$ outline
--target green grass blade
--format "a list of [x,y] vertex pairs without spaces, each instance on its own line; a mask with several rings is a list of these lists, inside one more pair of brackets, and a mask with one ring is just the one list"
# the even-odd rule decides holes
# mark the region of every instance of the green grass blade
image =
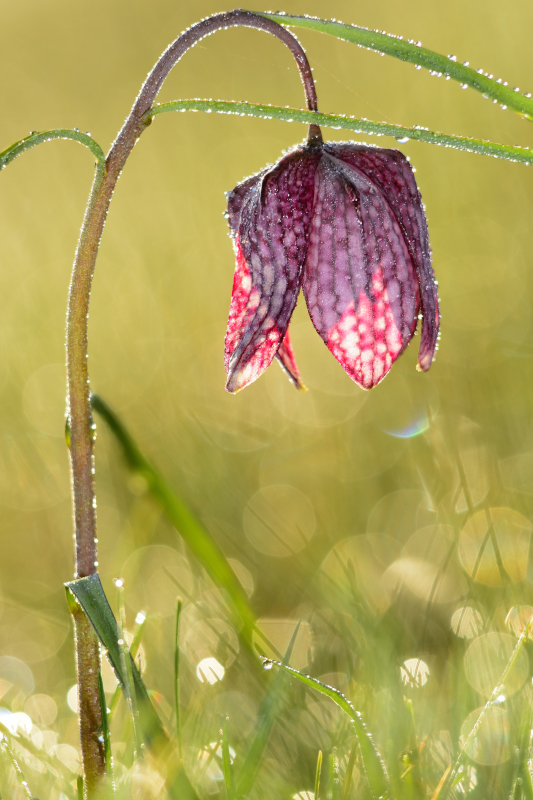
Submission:
[[456,779],[469,757],[468,752],[471,745],[474,741],[488,709],[492,707],[495,701],[506,685],[508,677],[513,669],[533,627],[533,619],[531,619],[524,628],[497,685],[496,685],[470,732],[466,737],[461,750],[453,766],[449,767],[433,795],[431,800],[446,800]]
[[183,751],[181,725],[180,702],[179,686],[180,670],[180,648],[179,644],[180,634],[180,626],[182,606],[182,601],[179,597],[177,600],[176,617],[175,640],[174,667],[174,681],[175,703],[175,715],[176,733],[178,745],[178,752],[181,760],[183,757]]
[[229,747],[227,724],[227,718],[223,716],[221,728],[221,743],[224,781],[226,790],[227,800],[232,800],[234,794],[233,791],[233,783],[231,757]]
[[[122,636],[105,594],[98,575],[94,574],[88,577],[78,579],[65,584],[82,606],[107,652],[109,660],[123,689],[128,686],[128,677],[127,672],[123,667],[119,642]],[[143,737],[148,745],[157,749],[168,744],[168,739],[161,722],[152,704],[145,686],[138,669],[128,653],[133,681],[133,687],[137,701]]]
[[[129,648],[132,659],[136,658],[140,646],[146,623],[146,618],[144,615],[141,622],[138,625],[134,633],[133,639]],[[116,688],[110,704],[110,708],[108,716],[110,723],[117,706],[119,697],[122,693],[122,688],[120,683]]]
[[84,785],[83,776],[79,775],[77,777],[77,794],[78,800],[84,800]]
[[[260,762],[275,721],[281,710],[283,704],[285,684],[282,679],[282,673],[277,673],[272,681],[261,704],[258,714],[259,722],[254,737],[247,754],[239,776],[236,783],[235,795],[236,799],[248,795],[253,785]],[[295,628],[281,664],[285,665],[289,662],[299,630],[300,624],[298,623]],[[269,669],[268,665],[274,663],[268,659],[264,661],[264,668]]]
[[122,674],[124,675],[124,684],[123,689],[125,698],[130,711],[132,721],[133,729],[134,760],[142,757],[142,743],[139,728],[139,714],[132,669],[133,659],[130,654],[126,640],[126,617],[124,603],[124,594],[122,581],[117,581],[117,590],[118,612],[120,624],[120,637],[118,641],[120,656]]
[[488,98],[495,100],[501,105],[533,120],[533,100],[529,97],[511,89],[480,71],[470,68],[467,61],[463,64],[412,42],[407,42],[395,36],[352,25],[305,16],[295,16],[282,13],[258,13],[283,25],[300,27],[331,35],[335,37],[424,68],[470,87]]
[[98,675],[99,696],[102,721],[102,733],[104,746],[105,768],[106,774],[109,780],[109,785],[113,786],[112,764],[111,743],[107,706],[104,687],[102,677],[101,670],[99,670]]
[[0,743],[0,749],[5,752],[15,773],[16,778],[26,797],[30,800],[34,797],[28,787],[28,783],[8,742],[7,738],[4,738]]
[[352,722],[356,733],[368,780],[373,792],[380,798],[388,795],[390,786],[387,772],[384,762],[373,741],[364,723],[360,713],[355,709],[347,698],[338,690],[298,671],[284,663],[274,661],[273,663],[296,678],[301,682],[333,700],[348,716]]
[[335,115],[296,109],[254,104],[243,102],[232,102],[196,99],[175,101],[154,106],[145,115],[146,120],[160,114],[173,111],[198,111],[245,116],[308,124],[314,123],[324,127],[330,127],[336,129],[344,129],[364,134],[393,137],[399,140],[412,140],[498,158],[529,165],[533,163],[533,150],[525,148],[503,145],[482,140],[443,134],[420,127],[406,127],[393,124],[375,122],[344,115]]
[[88,148],[95,156],[97,165],[103,169],[105,166],[105,156],[102,149],[99,145],[89,134],[67,129],[54,129],[42,132],[34,132],[10,146],[0,153],[0,170],[5,168],[9,164],[16,158],[28,150],[39,144],[58,139],[69,139],[77,142]]
[[314,796],[315,800],[319,800],[319,792],[321,776],[322,764],[322,752],[323,751],[319,750],[317,760],[315,779]]
[[218,587],[225,589],[231,601],[235,614],[237,624],[250,648],[252,648],[252,635],[255,624],[255,617],[246,595],[227,560],[216,542],[200,521],[168,486],[156,469],[147,461],[118,417],[102,399],[96,395],[91,395],[91,406],[104,420],[119,443],[129,467],[145,479],[150,493],[159,505],[192,552],[204,567]]
[[[65,795],[73,800],[75,796],[70,782],[71,776],[71,772],[61,760],[51,753],[48,753],[38,747],[20,731],[17,731],[16,741],[42,764],[42,766],[51,768],[57,775],[61,786],[61,790]],[[0,721],[0,732],[9,741],[12,736],[11,731]]]

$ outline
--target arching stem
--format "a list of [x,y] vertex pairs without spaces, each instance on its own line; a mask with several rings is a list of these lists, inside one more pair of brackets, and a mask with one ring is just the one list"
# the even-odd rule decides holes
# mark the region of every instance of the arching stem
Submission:
[[[96,511],[94,485],[93,437],[89,398],[88,353],[88,319],[90,292],[98,250],[113,191],[127,159],[138,139],[151,120],[143,118],[152,105],[167,75],[189,48],[214,31],[231,26],[243,26],[257,28],[273,34],[288,46],[297,63],[305,92],[307,109],[317,112],[317,98],[311,70],[304,51],[292,33],[273,21],[243,10],[236,10],[211,17],[195,25],[181,35],[163,54],[148,76],[130,113],[109,152],[104,171],[98,171],[94,181],[77,248],[70,287],[67,320],[67,369],[71,467],[75,526],[76,576],[81,578],[93,574],[97,568]],[[98,684],[99,653],[97,640],[81,610],[74,615],[76,643],[81,749],[87,797],[93,797],[105,770],[104,748],[98,734],[101,723]],[[315,143],[322,141],[318,125],[310,124],[308,142]]]

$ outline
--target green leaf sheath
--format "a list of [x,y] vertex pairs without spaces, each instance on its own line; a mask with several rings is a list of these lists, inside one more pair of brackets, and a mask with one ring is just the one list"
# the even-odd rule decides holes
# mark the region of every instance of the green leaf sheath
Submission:
[[504,85],[501,80],[494,80],[483,73],[449,58],[414,43],[405,41],[393,35],[343,23],[304,16],[296,16],[280,13],[270,13],[256,12],[285,26],[304,28],[331,35],[374,51],[382,53],[442,75],[469,87],[508,108],[532,120],[533,116],[533,99]]
[[197,111],[272,119],[289,122],[300,122],[308,125],[314,123],[324,127],[349,130],[360,133],[382,136],[392,136],[399,140],[408,139],[526,164],[533,164],[533,150],[494,143],[482,140],[443,134],[416,127],[412,128],[392,124],[375,122],[342,115],[335,115],[296,109],[254,104],[243,102],[233,102],[191,99],[171,102],[154,106],[145,115],[147,119],[172,111]]
[[[107,651],[108,657],[118,679],[123,687],[127,686],[128,677],[123,668],[119,641],[121,634],[103,589],[99,576],[96,573],[87,577],[71,581],[65,584],[67,588],[76,597],[92,624],[100,640]],[[136,665],[130,657],[134,688],[138,706],[143,737],[149,746],[167,745],[168,740],[162,725],[149,697],[147,690]]]

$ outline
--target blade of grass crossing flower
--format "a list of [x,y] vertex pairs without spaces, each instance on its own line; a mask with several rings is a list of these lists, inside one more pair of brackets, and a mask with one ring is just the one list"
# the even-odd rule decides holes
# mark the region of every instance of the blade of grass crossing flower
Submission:
[[221,729],[221,745],[222,751],[223,771],[227,800],[233,800],[233,782],[231,758],[228,736],[227,723],[227,717],[224,716],[222,720]]
[[396,36],[334,21],[305,16],[295,16],[282,13],[258,13],[283,25],[305,28],[331,35],[335,37],[427,69],[434,74],[447,77],[471,88],[488,98],[495,100],[505,108],[509,108],[529,119],[533,119],[533,100],[527,96],[515,91],[484,73],[469,67],[467,62],[463,64],[457,62],[455,58],[447,57],[423,47],[420,43],[406,42]]
[[101,670],[99,670],[98,675],[99,696],[102,720],[102,735],[104,743],[105,766],[106,774],[109,779],[109,785],[113,787],[112,763],[111,746],[111,742],[109,726],[108,712],[102,676]]
[[218,545],[200,521],[168,486],[162,477],[143,455],[117,416],[103,400],[96,395],[91,395],[92,408],[102,417],[121,446],[123,453],[130,468],[145,479],[150,493],[181,536],[187,545],[218,586],[226,590],[235,613],[236,621],[248,646],[252,649],[252,636],[255,625],[255,617],[246,595],[227,560]]
[[314,796],[315,800],[319,800],[319,792],[321,776],[322,764],[322,752],[323,751],[319,750],[317,758],[317,762],[315,776]]
[[[98,575],[94,574],[85,578],[75,580],[66,584],[67,589],[74,595],[86,613],[103,645],[107,649],[108,658],[123,689],[127,685],[128,677],[123,667],[119,642],[122,636],[106,597]],[[138,706],[143,737],[148,745],[157,749],[168,744],[168,739],[161,722],[151,702],[146,688],[136,665],[128,654],[130,660],[133,683]]]
[[[259,722],[254,737],[244,761],[240,774],[236,779],[235,798],[240,798],[248,795],[253,785],[260,762],[274,723],[282,708],[286,685],[283,680],[283,676],[281,672],[275,675],[268,688],[258,712],[258,718]],[[284,666],[289,662],[299,630],[300,624],[298,623],[292,635],[282,662]],[[273,662],[268,658],[264,662],[264,669],[271,669]]]
[[150,120],[163,113],[175,111],[201,111],[209,113],[231,114],[290,122],[299,122],[307,125],[315,123],[323,127],[348,130],[369,135],[390,136],[396,139],[407,139],[493,157],[529,165],[533,163],[533,153],[531,149],[500,144],[482,140],[444,134],[419,127],[406,127],[393,124],[376,122],[343,115],[327,114],[300,109],[286,108],[242,102],[232,102],[213,100],[180,100],[154,106],[146,113],[145,118]]
[[386,796],[389,791],[390,785],[389,779],[384,762],[373,741],[367,729],[359,712],[355,710],[349,700],[338,690],[298,671],[288,665],[275,661],[274,664],[295,677],[301,682],[333,700],[348,716],[352,722],[358,741],[367,777],[373,792],[379,797]]
[[177,598],[176,618],[175,639],[174,666],[174,680],[175,702],[175,715],[176,733],[178,745],[178,752],[181,760],[183,757],[182,735],[181,726],[180,701],[179,683],[180,675],[180,626],[182,606],[182,598]]

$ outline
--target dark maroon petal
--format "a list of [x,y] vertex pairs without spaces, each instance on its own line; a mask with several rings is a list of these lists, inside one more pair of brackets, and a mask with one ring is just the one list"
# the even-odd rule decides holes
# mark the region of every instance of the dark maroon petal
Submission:
[[314,175],[320,156],[319,152],[302,149],[288,154],[274,167],[244,189],[230,195],[231,213],[236,236],[235,240],[237,263],[225,347],[225,360],[228,379],[226,387],[231,392],[237,391],[256,379],[272,361],[285,335],[301,284],[302,269],[306,254],[314,188]]
[[364,173],[381,191],[386,198],[402,229],[416,270],[420,291],[422,317],[421,336],[418,359],[418,367],[424,371],[429,369],[434,358],[437,344],[440,319],[437,286],[432,268],[427,223],[421,198],[411,166],[403,154],[397,150],[376,148],[350,143],[332,143],[325,146],[326,151]]
[[231,191],[227,193],[227,218],[231,234],[234,238],[237,235],[240,218],[241,209],[246,199],[252,195],[253,191],[264,175],[265,171],[261,172],[246,179]]
[[358,169],[325,152],[315,175],[315,197],[309,247],[304,274],[303,288],[311,318],[317,330],[333,354],[353,380],[366,389],[372,388],[384,378],[394,361],[407,345],[415,330],[420,303],[417,277],[412,259],[399,223],[381,189]]
[[306,391],[306,388],[301,379],[298,367],[297,366],[289,336],[289,332],[288,329],[282,341],[276,354],[276,358],[284,371],[293,385],[299,390]]

